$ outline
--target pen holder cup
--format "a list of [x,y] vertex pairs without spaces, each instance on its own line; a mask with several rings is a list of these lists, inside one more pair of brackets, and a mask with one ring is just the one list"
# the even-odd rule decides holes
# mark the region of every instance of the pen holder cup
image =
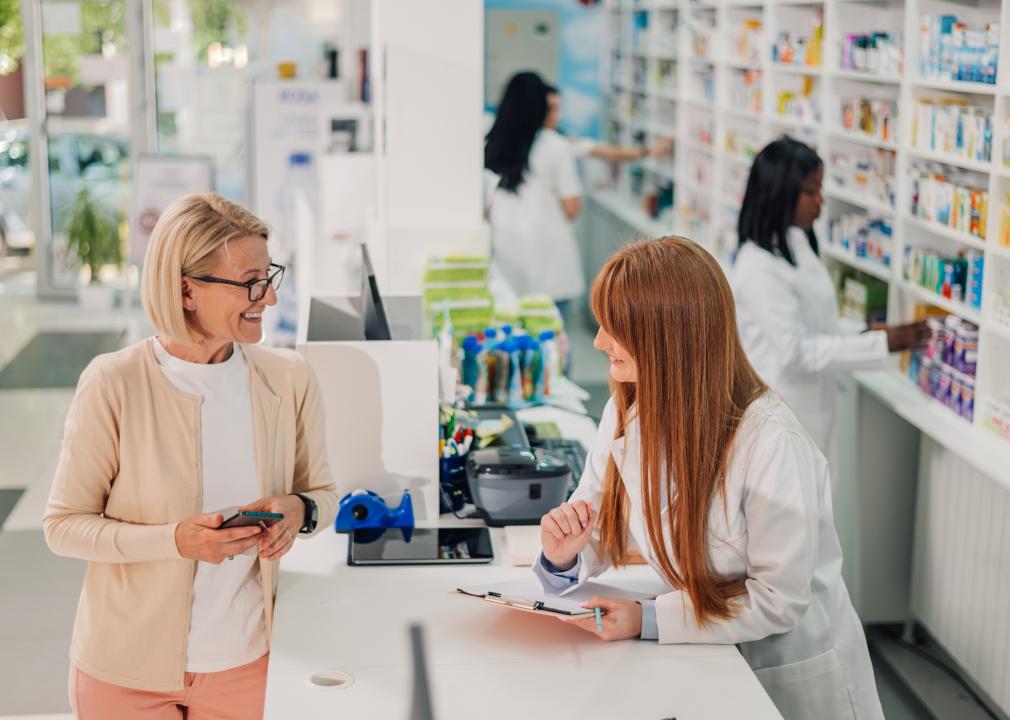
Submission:
[[440,513],[459,512],[467,502],[471,502],[466,474],[467,455],[444,457],[439,459],[439,478],[441,490],[441,498]]

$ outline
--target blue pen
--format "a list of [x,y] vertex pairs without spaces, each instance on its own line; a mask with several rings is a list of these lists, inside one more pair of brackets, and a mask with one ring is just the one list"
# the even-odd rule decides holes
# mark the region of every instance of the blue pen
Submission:
[[602,634],[603,629],[601,615],[601,610],[598,606],[594,610],[597,627],[597,632]]

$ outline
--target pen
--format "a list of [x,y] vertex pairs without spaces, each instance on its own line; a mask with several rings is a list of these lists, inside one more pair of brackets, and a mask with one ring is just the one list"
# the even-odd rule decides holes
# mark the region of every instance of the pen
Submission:
[[601,634],[603,630],[601,614],[601,609],[597,606],[594,611],[597,627],[597,632]]

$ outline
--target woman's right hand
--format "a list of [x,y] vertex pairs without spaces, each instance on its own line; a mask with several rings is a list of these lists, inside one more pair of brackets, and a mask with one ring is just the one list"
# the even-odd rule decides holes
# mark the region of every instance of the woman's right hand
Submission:
[[180,522],[175,531],[175,541],[180,554],[188,559],[215,564],[220,564],[225,558],[243,553],[258,543],[262,528],[255,526],[218,529],[224,519],[220,513],[193,515]]
[[931,333],[929,325],[923,320],[907,324],[887,326],[885,330],[887,335],[888,348],[890,352],[898,352],[906,350],[923,348],[929,340]]
[[564,571],[573,567],[579,554],[589,542],[597,519],[597,514],[592,505],[581,500],[571,503],[564,503],[543,516],[541,520],[541,542],[545,558],[558,569]]

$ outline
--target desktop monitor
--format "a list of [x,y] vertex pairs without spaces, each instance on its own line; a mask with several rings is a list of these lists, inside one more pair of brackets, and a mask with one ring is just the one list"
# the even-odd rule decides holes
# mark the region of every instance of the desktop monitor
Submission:
[[364,323],[364,331],[365,339],[370,341],[381,340],[387,341],[392,339],[389,325],[376,280],[367,245],[362,243],[361,247],[362,255],[362,272],[361,307]]

